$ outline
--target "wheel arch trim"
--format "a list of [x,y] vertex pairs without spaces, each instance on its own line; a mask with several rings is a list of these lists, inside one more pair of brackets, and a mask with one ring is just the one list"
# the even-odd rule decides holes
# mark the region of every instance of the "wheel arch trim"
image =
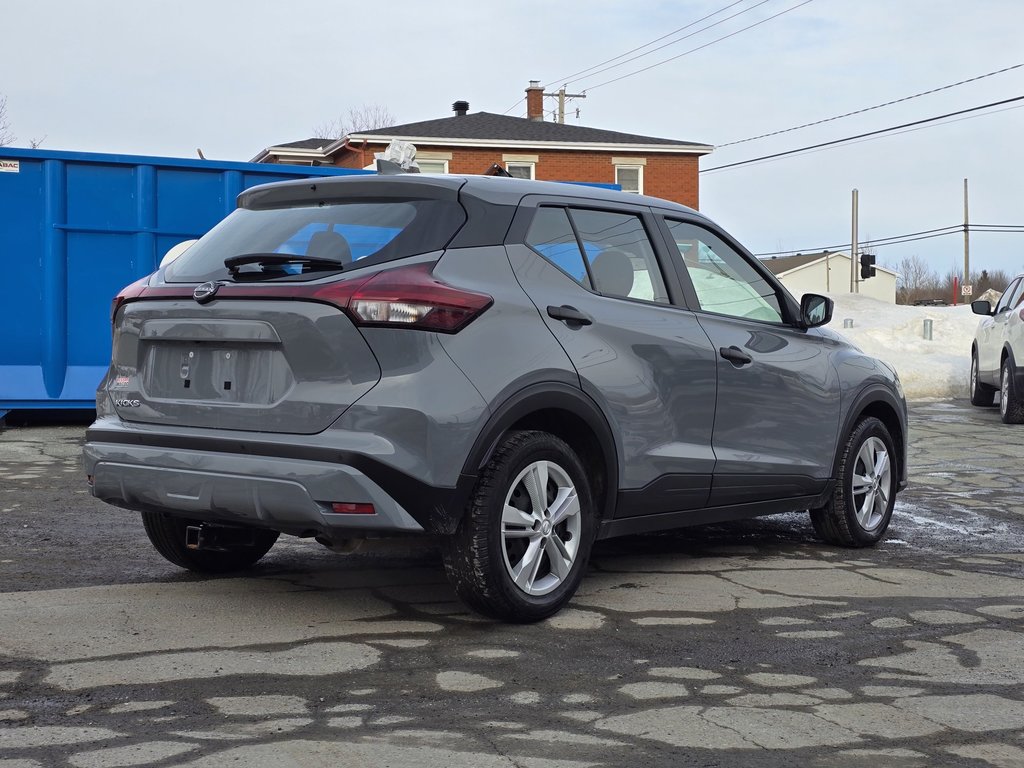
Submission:
[[613,515],[618,486],[620,452],[607,418],[596,403],[581,390],[560,382],[546,382],[528,386],[510,395],[494,410],[476,439],[464,465],[463,475],[476,476],[494,453],[501,438],[514,424],[533,414],[543,411],[563,411],[583,421],[596,436],[603,461],[606,480],[604,497],[599,519],[608,519]]
[[865,412],[877,403],[890,410],[900,429],[900,435],[893,435],[899,464],[898,485],[902,489],[907,483],[907,454],[908,432],[905,404],[901,403],[896,394],[883,385],[876,383],[867,387],[857,394],[847,412],[836,448],[833,464],[832,477],[837,478],[839,474],[839,467],[846,438],[863,418]]

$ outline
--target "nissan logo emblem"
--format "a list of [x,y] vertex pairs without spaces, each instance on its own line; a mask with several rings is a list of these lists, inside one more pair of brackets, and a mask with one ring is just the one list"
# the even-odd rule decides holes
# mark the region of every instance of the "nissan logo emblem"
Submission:
[[218,282],[209,281],[201,284],[196,287],[193,292],[193,297],[196,302],[200,304],[204,304],[213,300],[220,286]]

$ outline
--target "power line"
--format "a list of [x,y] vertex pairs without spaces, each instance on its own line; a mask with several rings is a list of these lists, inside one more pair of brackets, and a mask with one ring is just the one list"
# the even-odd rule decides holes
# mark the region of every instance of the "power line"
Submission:
[[[882,238],[860,241],[859,246],[866,248],[878,248],[958,234],[962,234],[964,227],[963,223],[944,227]],[[825,246],[793,249],[773,252],[765,252],[753,254],[758,258],[818,253],[828,251],[833,252],[839,249],[849,248],[851,243],[842,243]],[[970,224],[967,229],[971,232],[986,233],[991,232],[1024,234],[1024,225],[980,225]],[[981,229],[981,227],[999,226],[995,229]]]
[[1011,98],[912,122],[860,134],[853,136],[754,158],[700,170],[699,173],[704,173],[734,168],[766,160],[773,159],[833,146],[854,141],[868,137],[881,135],[908,128],[935,122],[941,120],[990,108],[1024,100],[1024,95]]
[[573,82],[567,79],[583,75],[599,67],[603,66],[663,40],[719,14],[730,8],[740,4],[746,0],[737,0],[712,13],[674,30],[669,33],[612,58],[599,63],[590,67],[553,80],[543,87],[548,88],[555,84]]
[[749,12],[771,1],[769,0],[761,0],[756,4],[748,8],[744,9],[688,34],[638,55],[624,60],[616,64],[600,69],[594,67],[590,68],[596,70],[574,80],[568,80],[565,84],[596,76],[610,70],[615,69],[631,62],[647,56],[672,45],[682,42],[748,12]]
[[[850,142],[853,145],[906,134],[935,127],[952,125],[958,122],[987,117],[1008,111],[1024,108],[1024,104],[1019,104],[980,114],[974,114],[949,120],[945,122],[923,125],[896,131],[890,135],[882,136],[873,136]],[[825,151],[833,147],[824,147],[819,149],[809,150],[807,154]],[[771,160],[767,160],[763,162],[771,162]]]
[[673,61],[727,39],[772,20],[812,2],[814,0],[804,0],[796,5],[775,14],[753,24],[728,34],[685,52],[645,67],[584,89],[584,93],[595,89],[644,72]]
[[[921,239],[936,237],[962,232],[963,225],[955,225],[953,226],[927,230],[865,241],[861,244],[886,245],[899,244],[891,241],[897,241],[903,238],[917,238],[922,235]],[[823,252],[850,247],[850,242],[825,246],[806,248],[791,249],[782,251],[757,253],[753,255],[758,257]]]
[[717,149],[766,138],[826,123],[893,105],[976,81],[1024,67],[1024,63],[1022,63],[939,87],[872,106],[792,127],[722,144],[716,146]]
[[[575,80],[568,80],[587,73],[598,74],[591,71],[650,46],[717,15],[747,0],[737,0],[714,12],[681,27],[663,36],[650,41],[620,55],[604,61],[583,70],[553,80],[542,87],[546,89],[556,84],[567,85]],[[600,71],[606,71],[622,65],[660,49],[666,46],[660,47],[641,55]],[[507,114],[527,99],[521,97],[501,114]],[[714,24],[703,29],[672,42],[666,45],[677,43],[714,26]],[[758,6],[754,6],[715,23],[719,24]],[[762,5],[770,0],[763,0],[757,4]]]

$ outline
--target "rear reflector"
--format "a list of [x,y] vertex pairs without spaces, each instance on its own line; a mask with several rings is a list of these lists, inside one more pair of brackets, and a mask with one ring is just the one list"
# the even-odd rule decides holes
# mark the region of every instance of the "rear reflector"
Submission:
[[332,512],[339,514],[352,514],[371,515],[375,514],[374,504],[366,503],[335,502],[331,504]]

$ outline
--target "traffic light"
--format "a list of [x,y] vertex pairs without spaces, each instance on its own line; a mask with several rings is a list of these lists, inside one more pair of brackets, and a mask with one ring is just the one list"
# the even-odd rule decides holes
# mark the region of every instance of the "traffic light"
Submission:
[[874,276],[876,273],[875,264],[876,259],[875,255],[865,253],[860,255],[860,274],[862,281]]

